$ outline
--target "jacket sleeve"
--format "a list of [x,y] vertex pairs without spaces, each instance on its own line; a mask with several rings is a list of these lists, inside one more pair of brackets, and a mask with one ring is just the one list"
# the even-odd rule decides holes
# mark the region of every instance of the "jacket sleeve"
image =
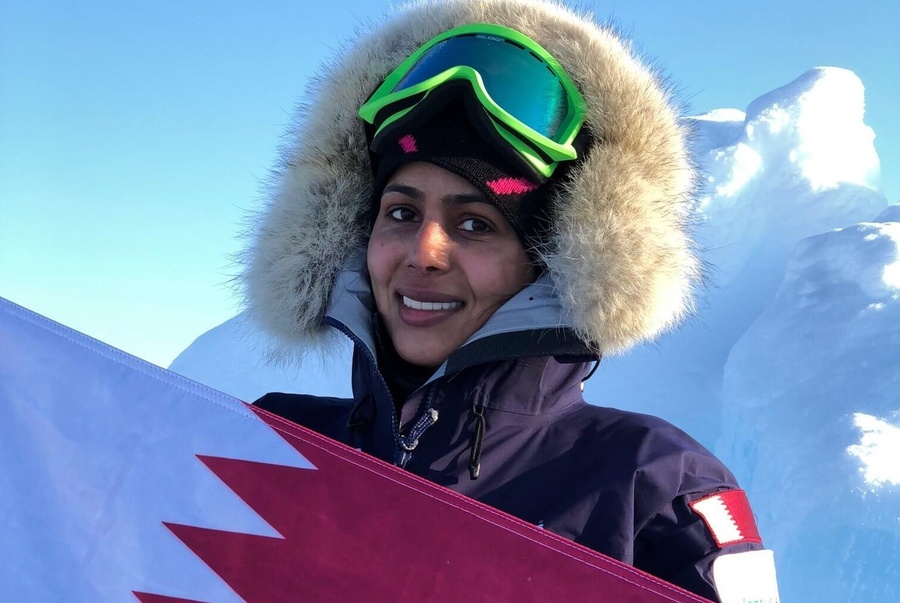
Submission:
[[643,432],[637,452],[634,492],[633,564],[638,568],[692,592],[721,603],[757,601],[761,603],[778,603],[772,552],[765,550],[748,498],[729,469],[715,456],[685,433],[670,424],[659,421]]
[[[662,507],[635,535],[634,562],[636,567],[690,591],[720,603],[755,601],[762,603],[779,603],[773,554],[765,549],[745,492],[732,483],[725,482],[708,492],[681,494]],[[719,560],[724,557],[730,557],[724,563]],[[711,458],[710,462],[718,463],[717,459]]]
[[636,534],[634,564],[640,569],[714,601],[719,601],[712,573],[712,565],[715,559],[722,555],[763,549],[762,543],[754,540],[742,540],[720,546],[700,515],[692,510],[690,496],[682,495],[663,508]]

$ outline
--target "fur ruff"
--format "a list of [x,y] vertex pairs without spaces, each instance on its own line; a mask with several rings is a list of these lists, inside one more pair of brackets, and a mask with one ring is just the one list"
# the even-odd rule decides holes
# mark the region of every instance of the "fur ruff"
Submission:
[[560,62],[583,92],[587,105],[586,123],[595,136],[594,144],[554,199],[555,213],[550,246],[542,256],[553,277],[563,312],[580,337],[601,354],[617,354],[674,326],[693,310],[693,293],[701,277],[701,266],[689,232],[695,201],[695,174],[677,104],[662,78],[638,58],[612,30],[589,17],[550,0],[418,0],[397,11],[383,26],[359,37],[335,63],[325,65],[312,83],[273,177],[267,204],[255,222],[250,243],[244,253],[242,280],[248,313],[288,352],[319,342],[327,329],[321,324],[335,278],[347,258],[366,241],[365,220],[372,184],[364,130],[356,110],[388,73],[426,40],[454,26],[477,21],[508,25],[537,41]]

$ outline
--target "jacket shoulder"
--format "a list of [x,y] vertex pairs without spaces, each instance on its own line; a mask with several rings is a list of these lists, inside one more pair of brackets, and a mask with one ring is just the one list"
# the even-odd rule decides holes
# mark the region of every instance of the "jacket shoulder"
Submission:
[[700,496],[720,490],[738,488],[736,477],[712,452],[684,431],[664,419],[649,415],[609,408],[587,405],[580,420],[586,421],[596,436],[590,439],[603,449],[597,455],[597,462],[616,462],[622,471],[632,475],[633,484],[645,494],[644,500],[670,501],[679,496]]
[[587,403],[582,410],[582,420],[607,433],[621,444],[631,443],[645,454],[665,454],[670,451],[687,451],[701,455],[714,456],[711,452],[694,438],[678,427],[662,418],[656,416],[606,407],[598,406]]

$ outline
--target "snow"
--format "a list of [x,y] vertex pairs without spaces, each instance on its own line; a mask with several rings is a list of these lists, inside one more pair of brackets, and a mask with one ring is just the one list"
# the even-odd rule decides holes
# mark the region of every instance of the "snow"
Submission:
[[317,350],[304,356],[301,366],[267,362],[266,338],[247,324],[244,314],[240,314],[200,336],[195,342],[175,358],[169,368],[174,371],[245,401],[253,401],[266,392],[299,392],[325,396],[351,397],[350,368],[352,357],[352,346],[346,337],[337,337],[327,349]]
[[[722,109],[690,118],[697,157],[705,176],[697,237],[711,268],[698,316],[680,329],[622,357],[606,358],[584,392],[589,402],[657,414],[683,428],[719,455],[746,487],[767,545],[775,551],[782,599],[790,602],[900,601],[900,204],[890,206],[880,190],[880,162],[873,146],[874,132],[864,124],[864,88],[856,74],[840,68],[817,68],[752,101],[745,110]],[[261,362],[266,342],[238,317],[202,336],[173,362],[171,369],[248,400],[273,390],[349,395],[350,349],[345,345],[332,360],[314,352],[299,369],[265,367]]]
[[[891,485],[900,486],[900,465],[897,461],[900,457],[900,424],[894,424],[882,419],[862,413],[854,413],[853,418],[854,425],[863,433],[860,443],[848,447],[847,452],[859,459],[861,465],[860,469],[864,481],[872,492],[883,486]],[[892,413],[896,416],[900,417],[900,413]]]

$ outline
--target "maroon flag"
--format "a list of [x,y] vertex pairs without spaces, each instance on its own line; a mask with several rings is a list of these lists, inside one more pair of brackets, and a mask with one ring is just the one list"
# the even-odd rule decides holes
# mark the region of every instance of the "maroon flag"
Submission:
[[[299,600],[319,603],[361,601],[369,603],[432,602],[589,601],[627,603],[688,602],[706,601],[649,575],[434,484],[256,408],[255,412],[318,470],[204,456],[199,459],[279,533],[280,538],[238,533],[170,523],[167,527],[247,602]],[[142,603],[164,603],[184,600],[137,593]]]
[[302,601],[312,603],[524,602],[589,601],[622,603],[699,602],[700,598],[618,562],[215,391],[137,359],[0,299],[0,455],[5,461],[0,470],[0,601],[122,601],[133,595],[142,603],[204,602],[209,603]]

